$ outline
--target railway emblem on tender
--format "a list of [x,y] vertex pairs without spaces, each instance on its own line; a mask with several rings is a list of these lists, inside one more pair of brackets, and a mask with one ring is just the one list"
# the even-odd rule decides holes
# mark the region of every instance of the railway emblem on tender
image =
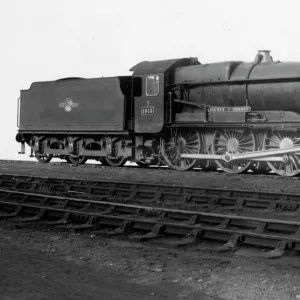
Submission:
[[147,105],[142,107],[141,108],[141,115],[154,115],[154,106],[150,106],[149,104],[149,100],[147,100]]
[[63,107],[66,112],[70,112],[74,107],[78,107],[78,103],[75,103],[71,98],[67,98],[64,100],[65,101],[61,103],[60,102],[59,107]]

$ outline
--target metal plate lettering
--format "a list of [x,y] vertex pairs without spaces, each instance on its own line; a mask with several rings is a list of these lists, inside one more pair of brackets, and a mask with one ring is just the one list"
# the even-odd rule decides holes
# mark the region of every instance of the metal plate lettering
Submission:
[[249,112],[251,111],[251,107],[247,106],[243,107],[209,107],[208,110],[210,112]]
[[141,115],[154,115],[154,106],[150,106],[149,103],[149,101],[147,101],[147,105],[142,107],[141,108]]

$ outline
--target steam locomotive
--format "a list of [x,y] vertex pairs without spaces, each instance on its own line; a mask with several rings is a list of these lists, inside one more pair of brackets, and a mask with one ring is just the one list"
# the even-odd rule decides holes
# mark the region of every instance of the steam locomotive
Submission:
[[67,78],[54,81],[33,83],[29,90],[22,90],[18,105],[18,133],[15,140],[21,143],[21,154],[25,153],[25,144],[29,145],[31,152],[40,162],[48,163],[54,156],[76,164],[84,164],[88,158],[101,161],[103,165],[122,166],[127,161],[133,161],[144,167],[162,161],[175,170],[183,171],[199,166],[203,168],[219,168],[229,173],[242,173],[250,170],[271,170],[280,175],[293,176],[300,173],[300,62],[274,62],[269,51],[263,50],[258,52],[253,62],[231,61],[206,64],[202,64],[195,58],[187,58],[158,61],[144,61],[131,68],[132,76],[87,79],[79,78]]

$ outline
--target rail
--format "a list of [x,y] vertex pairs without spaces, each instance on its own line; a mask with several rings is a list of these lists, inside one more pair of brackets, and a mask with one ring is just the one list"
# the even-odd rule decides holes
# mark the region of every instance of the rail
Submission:
[[195,212],[137,205],[132,205],[101,201],[96,201],[22,192],[1,189],[0,194],[0,219],[11,219],[20,223],[37,222],[44,225],[76,230],[85,229],[90,229],[110,235],[122,234],[126,233],[131,234],[130,238],[139,241],[146,241],[152,239],[172,236],[178,238],[173,244],[181,246],[206,240],[212,240],[225,243],[217,247],[217,251],[224,251],[245,245],[274,249],[264,254],[268,257],[278,257],[284,255],[287,250],[300,251],[300,222],[238,216],[231,216],[222,214]]
[[212,211],[218,209],[233,211],[257,211],[262,214],[271,213],[289,212],[297,216],[300,212],[300,194],[267,192],[248,190],[200,187],[163,185],[133,182],[84,180],[77,179],[61,178],[42,177],[8,174],[0,174],[0,189],[6,189],[24,191],[49,193],[75,197],[85,197],[91,199],[128,203],[145,204],[158,207],[183,208],[191,210],[206,211]]

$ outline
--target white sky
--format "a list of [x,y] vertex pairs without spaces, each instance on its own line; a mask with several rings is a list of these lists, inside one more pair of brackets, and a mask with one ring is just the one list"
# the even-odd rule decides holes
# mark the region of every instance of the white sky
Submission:
[[0,115],[1,140],[0,147],[0,159],[27,159],[29,154],[27,147],[26,156],[17,154],[20,147],[15,141],[17,130],[16,122],[17,102],[20,89],[28,89],[32,82],[39,81],[54,80],[65,77],[101,77],[132,74],[128,71],[132,66],[144,60],[156,60],[183,57],[196,57],[203,63],[231,60],[253,61],[258,49],[271,49],[273,58],[282,61],[300,61],[300,1],[236,0],[126,0],[78,0],[0,0],[0,102],[1,106]]

